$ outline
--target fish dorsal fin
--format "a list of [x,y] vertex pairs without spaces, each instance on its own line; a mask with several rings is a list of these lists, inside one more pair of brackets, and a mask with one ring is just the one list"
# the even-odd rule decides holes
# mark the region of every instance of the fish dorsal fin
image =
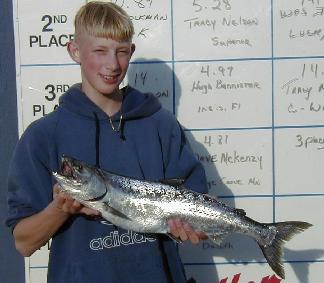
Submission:
[[118,210],[110,206],[108,202],[104,202],[103,205],[104,203],[104,209],[109,213],[113,215],[124,219],[131,220],[129,217]]
[[235,208],[235,212],[243,216],[247,215],[246,214],[245,210],[243,209],[239,209]]
[[180,178],[173,178],[169,179],[164,179],[160,180],[160,183],[171,186],[176,187],[181,187],[184,183],[185,180]]

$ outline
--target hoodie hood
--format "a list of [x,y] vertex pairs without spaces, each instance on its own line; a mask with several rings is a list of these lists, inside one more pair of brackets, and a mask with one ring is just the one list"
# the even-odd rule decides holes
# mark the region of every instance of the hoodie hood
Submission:
[[[156,112],[161,108],[161,105],[157,98],[152,94],[148,93],[142,93],[135,89],[129,86],[127,86],[121,89],[123,93],[123,100],[121,110],[123,117],[124,121],[142,118],[150,116]],[[92,119],[106,120],[109,116],[93,102],[89,99],[81,89],[81,84],[75,84],[64,94],[60,97],[59,102],[60,107],[62,107],[76,114]],[[120,120],[120,113],[117,113],[110,118],[114,121]]]
[[[150,116],[156,112],[161,108],[161,105],[157,98],[151,94],[146,93],[142,93],[135,89],[128,86],[122,89],[123,95],[123,100],[121,110],[111,117],[109,117],[106,113],[87,97],[85,93],[81,89],[81,84],[75,84],[64,94],[59,98],[59,106],[73,113],[85,118],[93,120],[96,129],[95,134],[96,167],[100,167],[100,142],[101,130],[100,121],[108,120],[114,132],[118,132],[121,140],[125,141],[126,139],[124,132],[124,126],[127,120],[131,120],[138,119]],[[114,126],[113,123],[118,125]]]

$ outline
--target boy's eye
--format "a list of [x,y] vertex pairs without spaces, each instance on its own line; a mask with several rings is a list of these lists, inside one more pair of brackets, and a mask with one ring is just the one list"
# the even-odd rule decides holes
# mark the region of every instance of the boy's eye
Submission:
[[124,49],[120,50],[119,49],[118,53],[123,54],[129,54],[129,50],[128,49],[122,50]]
[[105,50],[103,49],[96,49],[93,51],[98,52],[105,52]]

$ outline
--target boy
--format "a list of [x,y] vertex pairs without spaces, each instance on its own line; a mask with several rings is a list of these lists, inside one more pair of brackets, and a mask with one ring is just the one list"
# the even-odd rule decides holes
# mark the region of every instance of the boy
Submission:
[[[60,99],[60,104],[56,111],[32,123],[24,133],[16,148],[10,168],[8,197],[9,209],[7,225],[12,227],[17,249],[23,256],[29,256],[52,238],[48,272],[48,283],[73,282],[81,283],[128,282],[185,282],[183,268],[174,242],[166,237],[151,238],[115,227],[106,221],[102,221],[98,212],[85,207],[62,193],[57,185],[53,185],[52,171],[58,171],[60,157],[65,154],[115,173],[140,179],[157,180],[176,177],[186,177],[186,187],[206,192],[206,185],[203,167],[195,159],[181,129],[172,114],[163,109],[157,99],[149,94],[144,94],[130,87],[119,89],[120,84],[124,78],[135,47],[131,40],[134,32],[133,25],[126,13],[114,3],[91,2],[80,8],[75,18],[75,38],[68,46],[68,51],[72,59],[80,65],[81,71],[82,83],[72,86]],[[179,219],[170,219],[169,228],[174,237],[196,243],[205,236],[201,233],[192,230],[190,226]]]

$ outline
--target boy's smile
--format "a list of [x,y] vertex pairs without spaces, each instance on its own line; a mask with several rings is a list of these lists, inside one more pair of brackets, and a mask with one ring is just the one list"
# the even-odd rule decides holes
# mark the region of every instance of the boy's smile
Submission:
[[126,74],[129,64],[130,59],[134,51],[135,47],[131,42],[122,42],[108,38],[95,37],[84,32],[79,34],[76,42],[71,42],[69,49],[70,54],[73,60],[80,64],[82,79],[82,89],[89,98],[97,102],[103,94],[104,97],[113,99],[116,94],[118,94],[119,86]]

